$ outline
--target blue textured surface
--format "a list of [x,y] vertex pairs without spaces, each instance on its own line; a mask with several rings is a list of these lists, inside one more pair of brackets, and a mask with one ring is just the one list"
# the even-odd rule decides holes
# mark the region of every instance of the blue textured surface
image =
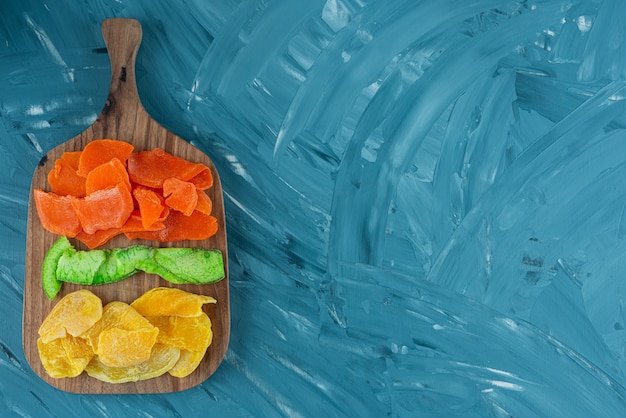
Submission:
[[[25,417],[150,416],[467,416],[625,416],[626,408],[626,3],[620,0],[452,1],[381,0],[275,1],[132,1],[128,0],[54,1],[22,0],[0,4],[0,415]],[[32,172],[43,153],[85,129],[102,110],[111,76],[99,25],[104,18],[136,17],[143,24],[144,38],[138,57],[138,86],[143,103],[154,118],[210,155],[218,168],[225,191],[230,256],[232,324],[229,352],[216,374],[197,388],[168,395],[86,396],[67,394],[47,386],[29,369],[21,346],[21,330],[27,201]]]

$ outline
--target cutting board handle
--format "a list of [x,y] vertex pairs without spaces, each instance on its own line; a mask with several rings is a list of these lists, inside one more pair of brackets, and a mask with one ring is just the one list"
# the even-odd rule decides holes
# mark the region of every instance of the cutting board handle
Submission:
[[135,74],[135,60],[142,38],[142,29],[138,20],[127,18],[110,18],[103,21],[102,26],[102,31],[110,59],[112,74],[109,94],[104,112],[110,114],[119,111],[143,111],[139,98]]

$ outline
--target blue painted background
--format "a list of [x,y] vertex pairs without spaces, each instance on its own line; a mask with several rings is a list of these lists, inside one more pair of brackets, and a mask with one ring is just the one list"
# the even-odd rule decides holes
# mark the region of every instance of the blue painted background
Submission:
[[[626,415],[626,3],[621,0],[328,1],[145,0],[49,1],[1,1],[0,19],[0,415],[25,417],[280,416],[300,417],[511,416],[622,416]],[[138,87],[144,105],[154,118],[210,155],[218,168],[225,191],[230,256],[232,321],[230,349],[218,371],[202,385],[181,393],[155,396],[78,396],[47,387],[29,368],[20,345],[27,202],[32,173],[43,153],[85,129],[101,110],[108,91],[111,70],[100,31],[101,20],[113,16],[139,18],[145,35],[137,60]]]

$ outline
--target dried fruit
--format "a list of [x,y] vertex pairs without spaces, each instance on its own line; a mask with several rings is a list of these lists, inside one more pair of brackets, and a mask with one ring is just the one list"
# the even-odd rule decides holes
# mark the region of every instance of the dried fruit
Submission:
[[207,215],[198,210],[193,211],[191,215],[187,216],[177,210],[172,210],[169,215],[163,222],[165,226],[163,229],[152,231],[148,230],[125,232],[126,237],[130,240],[141,239],[163,242],[173,242],[185,240],[202,240],[212,236],[217,232],[218,228],[217,218],[213,216]]
[[38,331],[42,341],[47,343],[56,339],[65,337],[68,334],[75,337],[80,335],[89,329],[100,320],[103,311],[101,299],[88,290],[78,290],[67,295],[58,302],[44,320]]
[[193,183],[187,182],[174,177],[166,179],[163,183],[163,194],[166,204],[171,208],[179,211],[186,216],[190,216],[196,208],[198,200],[198,193],[196,187]]
[[149,226],[151,227],[145,228],[143,225],[143,218],[140,213],[133,211],[124,225],[120,228],[112,228],[104,230],[98,230],[91,234],[88,234],[84,231],[79,232],[76,238],[85,244],[89,249],[94,249],[104,244],[114,237],[126,232],[151,231],[159,230],[165,228],[164,222],[158,220]]
[[133,145],[123,141],[108,139],[100,139],[89,142],[84,148],[80,156],[77,172],[78,175],[86,178],[90,171],[102,164],[109,162],[116,157],[120,162],[125,163],[134,149]]
[[131,190],[131,185],[128,174],[126,170],[126,166],[117,158],[113,158],[113,159],[98,166],[93,169],[87,174],[85,187],[87,195],[99,190],[103,190],[114,186],[119,183],[123,183],[127,186],[128,190]]
[[209,169],[205,165],[191,162],[179,157],[174,156],[159,148],[135,153],[129,156],[128,163],[128,170],[131,181],[144,186],[154,188],[162,188],[164,180],[174,177],[183,181],[190,181],[195,184],[197,188],[204,189],[212,186],[213,180]]
[[193,317],[163,316],[153,317],[147,317],[148,321],[153,325],[159,329],[157,341],[162,344],[191,351],[201,351],[210,345],[212,338],[211,322],[208,316],[204,312],[201,315]]
[[213,205],[212,201],[205,191],[201,190],[197,190],[197,202],[195,210],[207,216],[211,215],[212,211]]
[[147,230],[151,228],[156,222],[161,221],[161,225],[160,229],[164,228],[163,220],[166,219],[169,214],[169,208],[165,205],[165,201],[163,197],[154,191],[140,186],[138,186],[133,189],[133,196],[137,202],[139,207],[140,216],[143,228]]
[[72,203],[75,198],[71,196],[63,196],[37,189],[36,188],[33,192],[33,197],[38,215],[42,225],[45,229],[53,233],[69,237],[74,237],[81,231],[82,227],[79,219],[76,213],[73,209]]
[[110,367],[105,365],[95,356],[85,369],[88,375],[102,381],[110,383],[118,383],[133,382],[152,378],[160,376],[164,374],[176,364],[180,356],[180,350],[176,348],[155,344],[151,354],[148,360],[133,366],[127,367]]
[[156,341],[159,330],[155,328],[149,329],[139,328],[141,329],[128,330],[114,327],[102,331],[98,337],[98,350],[96,353],[103,364],[110,367],[126,367],[136,365],[148,360],[153,347]]
[[168,373],[173,376],[182,378],[192,373],[199,365],[212,341],[213,336],[210,319],[202,309],[203,305],[209,303],[216,303],[215,299],[209,296],[193,294],[176,288],[160,287],[149,290],[131,304],[136,310],[146,316],[149,321],[160,330],[157,342],[180,349],[180,359]]
[[121,228],[126,222],[130,216],[134,208],[134,204],[131,193],[127,186],[122,181],[114,186],[101,190],[96,190],[82,199],[73,199],[71,203],[72,207],[81,223],[83,229],[87,234],[91,234],[99,230],[104,230],[117,228]]
[[120,383],[152,378],[168,372],[175,377],[186,377],[198,367],[212,341],[211,321],[201,307],[207,303],[215,303],[215,299],[173,288],[157,288],[147,292],[132,303],[144,312],[158,314],[154,316],[144,316],[131,305],[118,301],[108,303],[102,309],[102,301],[86,289],[73,292],[61,299],[46,318],[40,329],[40,337],[37,342],[40,358],[47,373],[52,377],[57,378],[78,376],[84,371],[94,378],[111,383]]
[[131,306],[138,312],[146,317],[165,316],[193,317],[202,315],[202,305],[209,303],[217,303],[213,297],[191,293],[177,288],[161,287],[157,287],[148,291],[131,303]]
[[198,351],[180,350],[180,357],[176,364],[167,372],[171,375],[175,377],[182,378],[187,376],[197,369],[200,364],[206,353],[207,349],[202,350],[204,351]]
[[221,251],[213,249],[193,248],[154,248],[138,245],[121,248],[99,250],[77,251],[66,237],[60,237],[53,245],[44,258],[42,272],[42,284],[45,294],[52,300],[61,289],[61,282],[69,282],[82,285],[99,285],[112,283],[125,279],[140,270],[150,274],[158,274],[164,279],[175,284],[205,284],[217,282],[225,277],[224,264]]
[[56,271],[60,259],[62,255],[76,250],[74,248],[66,237],[62,235],[51,247],[46,254],[42,263],[42,285],[45,295],[52,300],[58,293],[61,289],[63,283],[57,279]]
[[48,180],[53,192],[59,195],[67,195],[77,197],[84,197],[86,193],[86,179],[78,175],[77,172],[81,151],[67,152],[63,153],[62,157],[55,161],[55,166],[48,174]]
[[112,367],[124,367],[138,364],[148,359],[152,348],[156,341],[159,330],[151,325],[149,321],[129,305],[123,302],[116,301],[109,303],[104,307],[101,319],[82,335],[89,343],[104,365]]
[[94,356],[94,354],[91,348],[84,339],[69,335],[63,338],[59,338],[46,343],[40,337],[37,342],[40,358],[47,373],[53,378],[74,377],[80,375]]
[[[98,139],[88,143],[82,151],[65,152],[55,163],[55,167],[48,173],[48,180],[53,192],[35,189],[33,196],[43,228],[53,233],[79,239],[92,249],[102,245],[115,236],[125,234],[128,239],[148,239],[164,242],[184,240],[203,240],[215,234],[218,229],[217,219],[211,216],[213,204],[205,190],[213,186],[213,176],[208,166],[188,161],[157,148],[151,150],[133,153],[133,146],[123,141],[108,139]],[[134,212],[138,214],[140,222],[131,222]],[[179,216],[171,216],[171,211]],[[181,217],[191,218],[184,221]]]

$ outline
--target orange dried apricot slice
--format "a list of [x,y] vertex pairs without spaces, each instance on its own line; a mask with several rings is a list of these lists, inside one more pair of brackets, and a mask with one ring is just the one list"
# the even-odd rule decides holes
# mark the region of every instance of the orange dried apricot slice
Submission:
[[165,227],[159,230],[153,231],[148,230],[124,233],[129,240],[140,239],[151,240],[161,242],[172,242],[184,240],[202,240],[215,235],[218,230],[217,217],[206,215],[201,212],[196,210],[190,216],[186,216],[180,212],[176,211],[171,211],[169,215],[164,221]]
[[213,183],[213,177],[210,170],[208,168],[202,171],[198,174],[190,179],[188,181],[194,184],[198,190],[204,190],[212,187]]
[[63,196],[50,192],[46,192],[40,189],[33,189],[33,197],[38,215],[42,225],[45,229],[53,233],[70,237],[75,237],[81,230],[81,224],[79,218],[73,209],[72,202],[76,199],[71,196]]
[[85,178],[78,175],[77,172],[81,151],[72,151],[70,152],[64,152],[61,157],[55,161],[54,168],[50,170],[47,178],[53,192],[57,194],[78,197],[84,197],[86,193],[86,182]]
[[191,215],[195,209],[198,201],[198,195],[197,190],[194,184],[173,177],[164,180],[163,185],[163,195],[165,198],[165,203],[172,209],[177,210],[187,216]]
[[41,339],[43,343],[47,343],[56,339],[65,337],[68,334],[75,337],[80,335],[89,329],[101,319],[103,311],[102,303],[99,297],[86,289],[82,289],[65,295],[53,308],[44,320],[38,331]]
[[171,316],[192,317],[199,316],[203,313],[202,306],[208,303],[216,303],[215,299],[209,296],[191,293],[178,288],[162,287],[157,287],[148,291],[131,303],[131,307],[141,314],[146,317],[165,316]]
[[99,380],[110,383],[117,383],[134,382],[160,376],[164,374],[176,364],[180,356],[180,350],[176,348],[159,344],[155,344],[149,359],[136,365],[125,367],[111,367],[107,366],[100,361],[98,357],[94,357],[85,369],[88,375]]
[[148,228],[144,228],[141,216],[138,212],[133,211],[133,212],[124,225],[120,228],[114,228],[103,230],[98,230],[91,234],[89,234],[84,231],[78,233],[75,238],[81,241],[91,249],[93,249],[102,245],[116,236],[126,232],[149,231],[156,231],[164,228],[165,226],[163,222],[159,220],[155,222]]
[[117,158],[112,159],[92,169],[86,176],[85,189],[87,195],[88,195],[98,190],[103,190],[114,186],[120,182],[126,184],[129,190],[131,189],[131,185],[128,174],[126,170],[126,166]]
[[104,230],[112,228],[121,228],[128,219],[133,211],[134,205],[131,193],[128,187],[122,182],[110,188],[96,191],[81,199],[73,199],[71,203],[76,214],[84,231],[89,234],[96,232],[98,230]]
[[169,208],[165,204],[163,197],[154,191],[140,186],[135,186],[132,192],[133,196],[137,202],[138,205],[142,223],[144,229],[149,229],[155,222],[164,220],[169,213]]
[[134,145],[123,141],[110,139],[100,139],[89,142],[83,149],[80,157],[77,172],[78,176],[86,177],[91,170],[102,164],[110,161],[115,157],[125,164],[128,158],[134,150]]
[[188,181],[194,179],[203,187],[209,183],[208,178],[211,178],[210,182],[212,185],[212,179],[210,171],[208,167],[202,164],[194,163],[173,155],[159,148],[149,150],[130,154],[128,161],[128,170],[131,181],[144,186],[155,188],[162,188],[165,180],[169,178],[174,177],[184,181]]
[[197,199],[196,210],[206,215],[211,215],[212,211],[212,205],[213,207],[212,201],[205,191],[201,190],[197,190]]

